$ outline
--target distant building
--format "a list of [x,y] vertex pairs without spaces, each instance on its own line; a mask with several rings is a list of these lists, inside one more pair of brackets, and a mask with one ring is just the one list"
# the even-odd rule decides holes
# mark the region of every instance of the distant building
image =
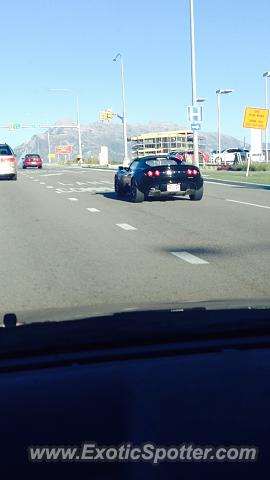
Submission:
[[[169,131],[165,132],[149,133],[138,136],[133,136],[128,140],[132,142],[132,158],[140,158],[147,155],[166,154],[175,151],[184,151],[193,149],[193,132],[188,130],[178,130],[176,131]],[[205,142],[204,138],[199,136],[199,149],[204,150],[205,146]]]

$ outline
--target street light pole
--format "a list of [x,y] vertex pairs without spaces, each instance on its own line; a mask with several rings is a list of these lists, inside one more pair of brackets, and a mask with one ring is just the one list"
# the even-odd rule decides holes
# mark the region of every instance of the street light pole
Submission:
[[76,95],[76,99],[77,113],[77,119],[78,135],[79,153],[80,159],[82,162],[82,148],[81,131],[80,118],[79,101],[79,97],[80,96]]
[[218,156],[220,162],[221,160],[221,156],[220,158],[221,152],[221,114],[220,99],[220,95],[224,94],[228,94],[233,92],[233,90],[231,89],[218,89],[217,91],[216,89],[217,99],[217,104],[218,122]]
[[[265,72],[263,75],[264,78],[265,76],[265,108],[268,109],[268,77],[270,76],[270,72]],[[268,151],[268,128],[266,125],[265,134],[265,145],[266,155],[265,157],[266,159],[267,164],[269,160]]]
[[51,150],[50,137],[50,133],[49,129],[50,130],[48,126],[47,139],[48,137],[48,153],[49,163],[51,163]]
[[123,165],[128,167],[129,163],[128,153],[127,136],[127,124],[126,111],[125,90],[124,69],[124,65],[123,58],[122,54],[118,53],[114,59],[112,60],[116,62],[119,57],[121,60],[121,73],[122,93],[123,116],[122,114],[123,131],[124,153]]
[[220,109],[220,94],[217,90],[217,103],[218,121],[218,153],[219,159],[220,161],[221,145],[221,126]]
[[[195,39],[194,16],[194,7],[193,0],[190,0],[190,28],[191,50],[191,65],[192,87],[192,106],[197,107],[197,97],[196,76],[196,68],[195,45]],[[194,160],[194,164],[199,166],[198,137],[198,132],[194,130],[193,135],[193,140]]]

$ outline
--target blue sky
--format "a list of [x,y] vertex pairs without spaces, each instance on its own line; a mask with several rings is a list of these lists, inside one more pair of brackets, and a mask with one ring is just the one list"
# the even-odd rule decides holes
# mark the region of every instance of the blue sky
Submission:
[[[78,0],[71,2],[60,0],[14,0],[1,3],[1,20],[0,38],[2,67],[0,125],[10,122],[28,123],[53,122],[66,117],[75,118],[75,95],[68,93],[50,93],[49,88],[68,88],[80,95],[81,122],[90,122],[98,120],[99,110],[108,107],[121,112],[120,65],[111,62],[116,53],[122,52],[125,61],[127,112],[129,122],[147,122],[151,120],[175,121],[187,125],[186,107],[191,101],[189,10],[189,0],[138,0],[131,2],[124,0]],[[245,135],[249,140],[249,132],[241,128],[245,106],[264,107],[264,87],[263,72],[270,70],[270,0],[225,0],[194,0],[196,36],[197,82],[198,95],[206,97],[203,130],[216,132],[216,88],[232,88],[235,92],[222,98],[222,132],[241,138]],[[6,141],[14,146],[41,131],[23,130],[11,132],[1,129],[1,141]]]

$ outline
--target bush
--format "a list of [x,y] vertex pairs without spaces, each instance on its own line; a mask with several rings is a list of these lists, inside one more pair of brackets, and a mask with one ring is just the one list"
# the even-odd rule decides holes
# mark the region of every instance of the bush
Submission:
[[[254,172],[257,171],[259,172],[270,171],[270,165],[269,163],[265,163],[255,162],[250,164],[250,171]],[[246,171],[247,169],[247,162],[243,163],[234,165],[230,168],[234,171]]]
[[237,165],[233,165],[231,168],[232,171],[246,171],[247,167],[247,165],[243,164],[239,164]]
[[83,158],[83,164],[95,165],[99,164],[99,160],[96,158]]
[[267,163],[256,163],[258,164],[254,164],[256,168],[256,171],[270,171],[270,165]]

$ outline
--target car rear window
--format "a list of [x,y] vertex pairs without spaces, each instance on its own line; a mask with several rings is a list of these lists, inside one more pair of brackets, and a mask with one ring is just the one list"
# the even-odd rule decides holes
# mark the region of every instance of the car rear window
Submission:
[[28,154],[24,156],[26,157],[24,158],[40,158],[39,154]]
[[0,146],[0,155],[13,155],[13,153],[9,147],[7,146]]
[[180,163],[176,161],[177,160],[162,158],[158,159],[150,159],[146,161],[145,160],[145,164],[151,167],[162,166],[167,166],[176,165]]

